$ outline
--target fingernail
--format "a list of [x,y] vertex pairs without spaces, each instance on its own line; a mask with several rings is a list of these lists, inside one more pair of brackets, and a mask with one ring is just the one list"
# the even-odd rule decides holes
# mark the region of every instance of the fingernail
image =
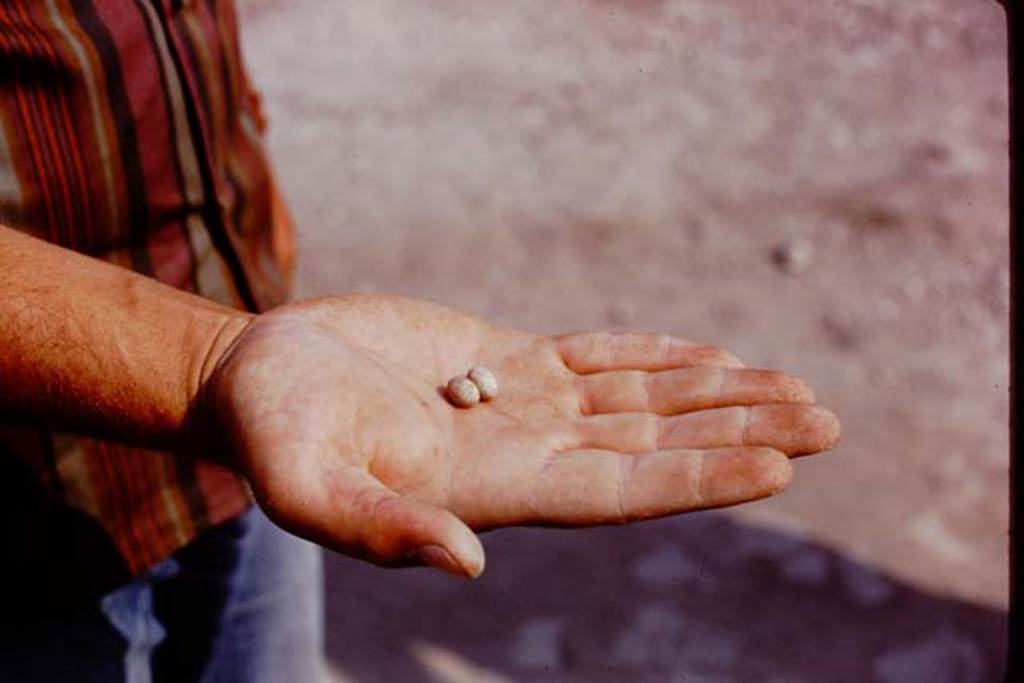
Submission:
[[463,578],[469,576],[469,573],[460,565],[446,548],[438,545],[427,545],[417,549],[416,554],[418,558],[426,564],[430,566]]

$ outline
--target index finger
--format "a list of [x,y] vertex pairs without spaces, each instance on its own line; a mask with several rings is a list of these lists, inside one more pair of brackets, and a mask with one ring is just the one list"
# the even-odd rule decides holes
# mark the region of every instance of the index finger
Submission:
[[785,488],[792,478],[792,467],[786,455],[772,448],[758,447],[727,447],[729,448],[663,450],[637,455],[629,455],[609,450],[580,450],[557,454],[544,467],[531,488],[531,507],[526,524],[556,526],[579,526],[630,522],[696,510],[727,506],[767,497]]

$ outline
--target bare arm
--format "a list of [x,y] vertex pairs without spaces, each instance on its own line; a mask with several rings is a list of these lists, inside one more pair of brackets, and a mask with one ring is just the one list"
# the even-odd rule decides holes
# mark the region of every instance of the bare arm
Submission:
[[155,447],[180,446],[189,409],[216,359],[253,317],[180,291],[130,271],[90,258],[0,225],[0,422],[41,425]]

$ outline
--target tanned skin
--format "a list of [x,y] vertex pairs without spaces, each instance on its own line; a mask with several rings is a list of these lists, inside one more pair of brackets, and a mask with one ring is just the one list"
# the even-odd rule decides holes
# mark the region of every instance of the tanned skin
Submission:
[[[802,381],[779,372],[748,369],[724,350],[662,335],[596,333],[549,337],[501,327],[431,303],[390,296],[341,296],[298,302],[254,317],[174,289],[147,278],[0,226],[0,424],[43,426],[173,451],[181,457],[207,457],[234,469],[249,481],[263,510],[280,526],[332,549],[390,567],[425,563],[467,577],[483,571],[484,552],[475,532],[511,525],[579,526],[628,522],[755,500],[783,490],[792,479],[791,457],[829,450],[839,437],[839,423]],[[486,365],[503,386],[497,399],[470,409],[454,409],[443,396],[445,382],[475,365]]]

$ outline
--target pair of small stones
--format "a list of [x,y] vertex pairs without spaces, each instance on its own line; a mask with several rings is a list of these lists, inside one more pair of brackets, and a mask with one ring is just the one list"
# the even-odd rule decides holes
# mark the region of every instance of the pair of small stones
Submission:
[[459,407],[468,408],[477,404],[482,400],[486,401],[495,397],[498,392],[498,383],[493,373],[480,365],[471,369],[467,375],[454,377],[447,383],[447,396],[452,403]]

